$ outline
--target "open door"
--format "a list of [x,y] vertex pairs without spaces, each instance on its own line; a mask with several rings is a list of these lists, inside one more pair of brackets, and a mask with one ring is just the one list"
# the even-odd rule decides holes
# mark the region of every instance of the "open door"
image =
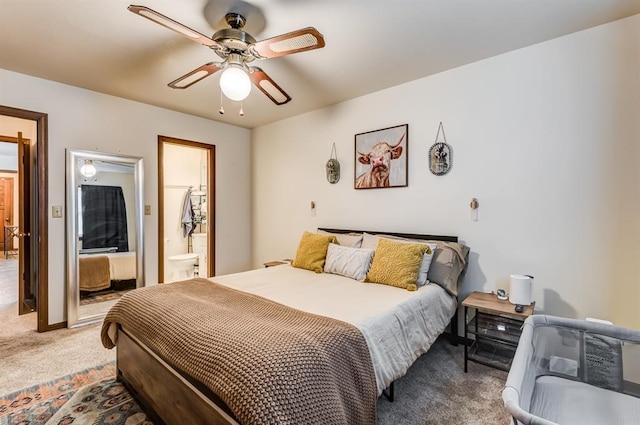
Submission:
[[23,139],[21,132],[18,132],[18,178],[19,225],[18,238],[19,242],[18,267],[19,295],[19,314],[24,314],[32,312],[36,310],[36,290],[34,282],[31,278],[31,220],[29,207],[31,196],[31,171],[30,140]]

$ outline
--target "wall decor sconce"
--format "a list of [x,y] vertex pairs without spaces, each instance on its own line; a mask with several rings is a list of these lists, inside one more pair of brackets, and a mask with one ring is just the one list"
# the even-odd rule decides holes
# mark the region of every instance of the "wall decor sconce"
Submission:
[[329,183],[334,184],[338,182],[340,178],[340,164],[337,159],[335,143],[333,143],[330,159],[326,162],[326,176]]
[[[452,166],[452,150],[451,146],[447,144],[446,137],[442,123],[440,121],[435,141],[429,151],[429,168],[432,174],[439,176],[447,174],[450,170]],[[442,131],[443,142],[438,141],[440,133]]]

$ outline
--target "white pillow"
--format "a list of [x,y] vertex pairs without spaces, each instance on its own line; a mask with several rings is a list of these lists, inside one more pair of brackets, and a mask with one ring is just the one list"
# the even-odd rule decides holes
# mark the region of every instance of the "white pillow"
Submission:
[[417,281],[416,283],[418,287],[425,285],[427,282],[427,277],[431,264],[437,244],[433,243],[426,243],[430,248],[431,253],[429,255],[428,251],[425,251],[419,272]]
[[434,252],[437,246],[435,243],[427,243],[426,241],[417,239],[410,239],[392,236],[382,235],[375,235],[367,233],[363,233],[362,248],[365,249],[376,249],[379,240],[383,238],[406,243],[420,243],[427,244],[430,248],[430,253],[426,250],[420,268],[416,285],[420,287],[426,284],[428,272],[433,258]]
[[374,252],[373,250],[348,247],[330,243],[328,247],[327,252],[324,269],[325,273],[337,274],[351,278],[360,281],[364,280],[371,264]]
[[349,234],[333,233],[322,230],[318,230],[318,234],[328,235],[332,235],[336,237],[340,245],[348,247],[360,248],[363,238],[362,234],[353,233]]

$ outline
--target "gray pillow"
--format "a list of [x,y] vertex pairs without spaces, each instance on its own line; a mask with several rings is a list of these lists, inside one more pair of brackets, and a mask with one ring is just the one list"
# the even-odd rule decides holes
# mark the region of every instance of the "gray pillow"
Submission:
[[452,295],[457,296],[458,292],[458,287],[464,278],[470,248],[460,243],[437,241],[428,241],[437,245],[427,276],[428,280],[441,286]]

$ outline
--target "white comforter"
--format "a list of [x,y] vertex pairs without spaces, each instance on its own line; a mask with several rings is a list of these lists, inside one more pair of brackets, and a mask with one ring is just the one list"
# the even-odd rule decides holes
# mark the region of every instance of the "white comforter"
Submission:
[[379,394],[396,379],[404,375],[414,361],[428,350],[437,337],[447,326],[456,309],[456,300],[437,284],[429,284],[413,292],[385,285],[365,283],[337,275],[323,273],[319,274],[285,265],[273,267],[211,278],[215,282],[276,301],[294,308],[344,321],[353,324],[362,332],[369,347],[375,372]]

